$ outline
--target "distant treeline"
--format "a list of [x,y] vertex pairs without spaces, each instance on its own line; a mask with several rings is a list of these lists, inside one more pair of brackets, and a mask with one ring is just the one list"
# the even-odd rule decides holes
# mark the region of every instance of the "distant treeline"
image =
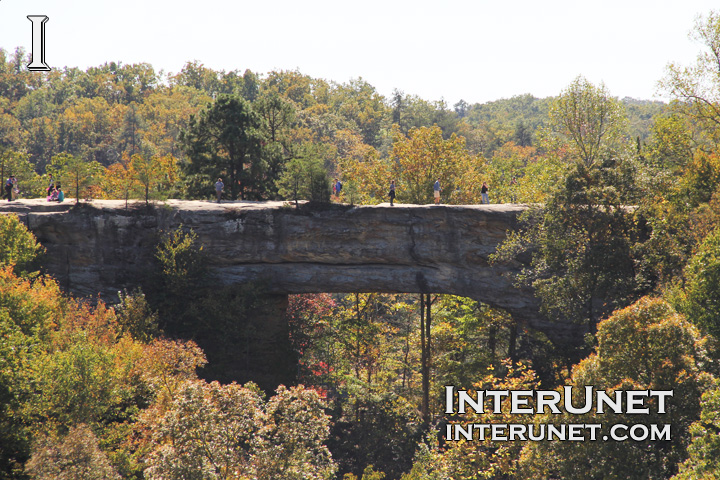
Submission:
[[[216,71],[197,61],[187,63],[177,75],[157,71],[147,63],[126,65],[115,61],[85,70],[69,67],[45,73],[27,71],[28,55],[21,47],[11,53],[0,49],[0,159],[3,177],[17,172],[28,196],[40,195],[43,182],[32,176],[61,171],[70,156],[105,167],[128,161],[134,156],[176,159],[179,177],[158,180],[166,196],[209,197],[216,176],[233,177],[232,196],[239,198],[265,198],[292,197],[291,179],[278,184],[291,159],[314,157],[330,177],[343,175],[342,162],[370,156],[389,159],[398,134],[407,135],[415,128],[438,126],[445,141],[453,135],[464,138],[467,152],[488,162],[509,143],[519,147],[537,147],[541,129],[547,126],[552,98],[538,99],[528,94],[472,106],[462,100],[451,107],[443,101],[430,101],[395,90],[390,98],[384,97],[371,85],[360,78],[343,83],[314,78],[297,71],[274,71],[262,74],[248,70]],[[210,132],[212,120],[191,131],[193,117],[199,122],[201,113],[226,95],[243,100],[249,114],[247,128],[237,124],[238,131],[253,131],[248,145],[207,145],[202,137],[222,134]],[[666,108],[665,103],[624,99],[629,122],[628,136],[642,142],[649,137],[651,118]],[[230,167],[219,168],[197,165],[200,156],[215,164],[237,146],[245,157],[228,160]],[[125,196],[110,188],[101,188],[97,169],[89,171],[97,177],[95,191],[84,192],[84,196]],[[67,155],[53,167],[53,157]],[[137,198],[154,194],[147,188],[146,195],[134,194]]]

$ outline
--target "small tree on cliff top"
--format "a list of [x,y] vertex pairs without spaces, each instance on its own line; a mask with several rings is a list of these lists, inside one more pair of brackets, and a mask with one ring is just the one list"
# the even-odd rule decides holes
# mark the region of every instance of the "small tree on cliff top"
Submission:
[[110,198],[120,198],[125,200],[125,208],[127,209],[129,199],[134,196],[135,192],[139,187],[136,177],[128,156],[125,153],[121,161],[111,165],[106,169],[104,177],[102,181],[102,187],[106,196]]
[[103,167],[98,162],[85,160],[80,156],[74,156],[66,153],[62,153],[52,157],[51,164],[47,170],[54,175],[57,183],[64,187],[66,191],[73,192],[76,199],[76,203],[79,203],[80,198],[88,198],[92,197],[92,189],[100,180],[104,171]]
[[169,187],[177,181],[178,168],[177,167],[177,159],[171,155],[159,156],[155,155],[151,156],[136,154],[131,157],[130,164],[132,170],[138,183],[142,188],[145,201],[147,205],[152,194],[160,191],[163,186]]

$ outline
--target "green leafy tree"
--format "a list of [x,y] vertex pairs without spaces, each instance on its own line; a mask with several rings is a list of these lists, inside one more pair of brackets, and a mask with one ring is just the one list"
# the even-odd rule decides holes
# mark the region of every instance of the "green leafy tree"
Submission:
[[[0,147],[0,177],[3,187],[10,174],[16,177],[21,195],[25,197],[31,197],[40,194],[40,180],[31,163],[28,158],[28,156],[9,149],[4,149]],[[6,194],[3,188],[2,193]]]
[[255,439],[255,470],[259,478],[285,478],[289,480],[302,480],[306,479],[319,480],[334,478],[336,467],[329,450],[324,444],[329,437],[329,418],[324,411],[325,405],[316,391],[299,386],[288,388],[281,385],[265,405],[266,423]]
[[720,430],[720,389],[716,383],[712,388],[702,394],[700,418],[690,426],[690,432],[692,440],[688,448],[688,458],[679,465],[679,473],[671,478],[675,480],[693,480],[697,479],[716,480],[720,477],[720,435],[717,434]]
[[8,215],[0,215],[0,267],[11,266],[23,267],[34,260],[44,249],[37,241],[35,237],[18,218],[17,215],[10,214]]
[[294,104],[277,93],[271,91],[260,96],[254,103],[255,108],[264,120],[264,124],[267,130],[267,136],[270,142],[277,142],[282,141],[292,123],[295,119],[296,111]]
[[131,293],[123,292],[118,292],[120,303],[114,307],[117,316],[117,320],[123,330],[127,332],[135,339],[148,343],[160,333],[157,313],[152,311],[141,289],[138,288]]
[[191,116],[197,114],[203,107],[212,102],[212,98],[201,91],[189,86],[175,85],[169,88],[160,88],[147,94],[142,103],[138,105],[138,114],[145,119],[146,128],[140,132],[143,147],[150,150],[153,154],[161,156],[170,155],[180,158],[182,154],[179,142],[180,133],[187,128]]
[[34,357],[43,352],[58,316],[64,307],[59,288],[51,279],[25,278],[16,276],[10,267],[1,267],[0,272],[0,478],[15,478],[29,457],[36,417],[32,415],[29,400],[37,399],[33,374],[35,367]]
[[389,478],[398,478],[402,473],[410,468],[413,454],[422,436],[421,419],[414,405],[402,396],[369,388],[363,391],[355,393],[345,402],[336,402],[341,411],[333,423],[331,430],[331,436],[328,444],[338,465],[340,473],[361,475],[370,465],[387,474]]
[[186,478],[191,479],[226,479],[242,477],[252,473],[250,462],[252,440],[265,422],[262,399],[256,390],[234,384],[223,386],[217,383],[187,382],[181,389],[166,413],[153,428],[153,451],[148,460],[148,467],[145,471],[146,478],[153,479]]
[[159,267],[163,290],[167,289],[169,293],[178,296],[187,295],[191,289],[196,288],[196,283],[203,278],[207,271],[204,261],[203,248],[197,241],[197,236],[192,230],[187,231],[180,227],[176,230],[164,233],[157,247],[155,256]]
[[617,119],[617,102],[598,89],[579,78],[559,99],[553,110],[575,151],[562,182],[554,189],[543,207],[533,208],[526,213],[520,230],[511,234],[500,248],[496,259],[509,260],[524,252],[532,254],[532,265],[515,278],[522,283],[533,287],[542,304],[543,312],[552,319],[585,323],[593,334],[597,321],[616,307],[625,305],[634,299],[637,289],[632,251],[635,228],[632,215],[625,206],[632,203],[635,187],[635,173],[633,161],[620,152],[613,151],[614,139],[619,127],[607,124]]
[[114,113],[125,107],[118,105],[112,105],[113,102],[97,96],[86,98],[74,98],[57,117],[57,139],[59,150],[70,155],[84,158],[88,161],[93,160],[105,165],[119,160],[119,153],[113,145],[116,132],[120,129],[120,118]]
[[[444,442],[441,447],[437,440],[445,433],[441,431],[434,435],[428,435],[427,445],[419,445],[411,472],[402,476],[402,480],[473,479],[491,478],[495,479],[514,478],[544,478],[542,477],[525,477],[517,474],[518,464],[522,450],[526,442],[518,440],[504,441],[493,441],[488,434],[482,440],[476,437],[471,441],[460,441]],[[513,366],[509,362],[505,362],[506,375],[500,377],[493,372],[480,376],[474,385],[476,390],[534,390],[538,388],[538,381],[533,371],[523,365]],[[495,412],[489,401],[485,401],[485,414],[480,414],[469,408],[465,414],[456,414],[444,420],[457,424],[464,425],[474,423],[527,425],[533,418],[528,415],[511,414],[510,402],[509,398],[503,398],[500,413]]]
[[178,74],[174,75],[170,80],[172,85],[176,85],[190,87],[203,92],[210,96],[214,96],[221,93],[221,88],[220,73],[202,65],[198,60],[186,63]]
[[27,459],[29,455],[31,436],[29,427],[20,413],[24,407],[24,397],[30,389],[28,379],[25,372],[33,343],[37,343],[37,339],[24,333],[16,321],[17,313],[12,318],[7,307],[0,309],[0,367],[0,475],[4,478],[12,478],[19,465]]
[[603,84],[598,88],[582,77],[578,77],[557,99],[550,110],[550,118],[556,132],[565,138],[573,149],[574,157],[589,167],[596,161],[611,154],[617,154],[620,150],[625,132],[626,120],[624,109],[621,103],[609,95]]
[[716,146],[720,140],[720,65],[717,60],[720,56],[720,11],[711,11],[705,16],[698,16],[694,27],[690,34],[690,38],[700,43],[703,48],[694,65],[689,67],[684,67],[674,64],[668,65],[666,74],[659,86],[671,96],[681,101],[673,105],[684,114],[698,122],[702,127],[701,133],[705,140]]
[[708,203],[720,185],[720,155],[716,153],[707,153],[697,149],[684,171],[682,178],[678,180],[678,185],[670,195],[670,197],[677,196],[676,203],[685,203],[685,206],[696,207],[704,203]]
[[[666,398],[666,413],[660,413],[657,398],[648,400],[648,415],[637,415],[607,411],[601,415],[592,410],[586,414],[575,415],[567,413],[536,415],[535,425],[570,423],[601,424],[603,429],[597,433],[599,441],[571,442],[553,441],[527,442],[521,461],[521,477],[526,478],[583,478],[590,479],[624,478],[631,479],[667,478],[675,473],[677,463],[686,457],[686,447],[690,439],[689,429],[700,413],[700,395],[712,382],[712,376],[703,372],[703,366],[707,364],[706,344],[696,329],[663,300],[644,297],[633,305],[617,311],[598,326],[597,350],[574,368],[572,373],[573,405],[582,405],[586,385],[611,394],[618,391],[637,390],[673,391],[673,398]],[[616,424],[670,425],[671,440],[653,441],[614,441],[610,436],[610,428]],[[607,435],[609,440],[601,440]]]
[[655,117],[651,130],[651,136],[648,146],[643,152],[652,167],[657,171],[667,171],[672,174],[676,175],[692,160],[693,148],[692,132],[684,118],[677,114],[671,114]]
[[363,471],[361,477],[358,477],[352,474],[346,474],[343,476],[343,480],[384,480],[387,476],[381,471],[376,471],[372,465],[368,465]]
[[143,143],[140,136],[141,132],[146,126],[143,118],[138,112],[137,104],[134,101],[126,110],[118,138],[118,143],[122,153],[131,156],[137,154],[141,149]]
[[192,118],[188,127],[181,136],[181,142],[189,160],[184,166],[185,174],[191,176],[190,195],[210,195],[215,179],[223,178],[231,199],[259,199],[263,197],[267,186],[264,182],[266,163],[261,152],[264,140],[262,119],[249,102],[239,97],[228,95],[219,95],[214,103]]
[[542,302],[542,311],[551,318],[586,323],[590,332],[594,334],[596,322],[614,308],[631,300],[637,289],[632,251],[635,229],[632,215],[624,208],[624,192],[632,188],[632,173],[625,170],[621,161],[608,159],[588,169],[582,161],[573,165],[562,186],[542,208],[531,209],[524,217],[524,228],[518,232],[512,233],[500,248],[496,259],[508,260],[523,252],[531,252],[533,262],[517,277],[520,282],[532,286]]
[[[268,179],[280,179],[285,163],[293,150],[292,127],[297,116],[297,109],[294,103],[273,90],[265,92],[256,99],[253,105],[262,118],[266,137],[268,141],[264,148],[264,157],[267,163],[267,171],[266,175]],[[277,196],[277,184],[273,185],[272,182],[264,182],[268,197],[273,198]]]
[[389,113],[383,97],[378,93],[374,87],[362,79],[362,78],[352,80],[348,83],[340,85],[333,89],[328,103],[338,114],[354,123],[361,133],[366,144],[376,147],[380,147],[380,132],[384,125],[384,120]]
[[164,416],[156,420],[152,449],[145,475],[151,479],[181,478],[194,479],[272,478],[303,479],[329,479],[333,477],[335,467],[329,452],[323,444],[328,435],[328,419],[322,410],[322,404],[316,392],[299,387],[288,389],[280,387],[276,395],[265,404],[255,386],[223,385],[218,383],[186,382]]
[[77,203],[79,203],[81,198],[90,198],[93,194],[93,187],[99,183],[102,177],[104,170],[102,166],[96,161],[86,161],[80,156],[76,156],[62,153],[53,157],[51,164],[48,168],[48,172],[53,174],[55,178],[56,184],[60,183],[64,191],[73,192]]
[[297,207],[299,198],[319,202],[330,202],[330,181],[322,158],[317,147],[307,145],[300,156],[292,159],[286,164],[283,172],[278,181],[278,191],[280,195],[295,202]]
[[704,331],[711,334],[716,338],[720,338],[720,229],[716,229],[701,243],[697,251],[689,261],[684,274],[685,280],[684,287],[674,294],[673,302],[680,311],[687,315],[688,319]]
[[168,190],[174,185],[177,180],[177,159],[171,155],[161,156],[154,155],[150,157],[146,155],[136,154],[130,158],[130,172],[134,173],[137,182],[142,188],[146,205],[149,205],[149,200],[153,194],[157,194],[161,193],[163,189]]
[[445,203],[472,203],[471,198],[479,198],[479,187],[482,183],[478,177],[481,165],[480,160],[470,155],[465,146],[464,138],[453,135],[445,141],[442,136],[442,131],[438,126],[427,128],[412,129],[406,138],[395,129],[392,155],[391,178],[396,179],[398,201],[419,204],[432,202],[432,186],[439,177],[443,191],[441,195]]

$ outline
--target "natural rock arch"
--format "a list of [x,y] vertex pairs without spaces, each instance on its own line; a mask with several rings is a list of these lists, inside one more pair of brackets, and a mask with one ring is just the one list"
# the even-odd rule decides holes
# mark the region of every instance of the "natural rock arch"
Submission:
[[100,295],[111,300],[121,288],[133,287],[152,258],[159,231],[170,231],[181,225],[196,232],[218,281],[227,284],[260,280],[268,292],[276,294],[338,292],[445,293],[469,297],[506,310],[519,322],[544,332],[554,340],[572,341],[582,334],[577,327],[549,322],[539,314],[539,303],[530,290],[514,288],[508,274],[522,264],[490,265],[489,258],[510,231],[517,228],[517,216],[528,207],[521,205],[432,206],[408,205],[353,206],[333,204],[295,208],[283,202],[241,202],[220,204],[174,200],[150,209],[139,208],[125,209],[122,201],[99,201],[67,211],[44,212],[42,204],[29,201],[15,208],[48,251],[45,263],[48,271],[69,291],[80,296]]

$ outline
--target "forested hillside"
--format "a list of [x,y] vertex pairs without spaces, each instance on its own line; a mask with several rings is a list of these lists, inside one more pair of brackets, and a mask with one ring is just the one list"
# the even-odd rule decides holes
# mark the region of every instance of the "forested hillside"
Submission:
[[[433,183],[439,179],[441,204],[481,204],[484,181],[490,203],[524,203],[531,206],[494,256],[492,262],[525,262],[513,281],[534,291],[548,320],[570,322],[586,333],[584,343],[555,343],[503,312],[469,299],[446,295],[331,294],[290,295],[284,321],[289,322],[291,351],[278,353],[296,359],[295,383],[264,391],[245,377],[241,359],[259,324],[265,295],[260,284],[231,288],[213,284],[197,236],[184,229],[159,235],[147,277],[116,299],[74,299],[42,272],[43,249],[14,215],[0,215],[0,478],[297,479],[495,479],[720,478],[718,359],[720,326],[720,15],[711,11],[692,30],[704,50],[694,66],[669,66],[659,85],[672,103],[613,97],[606,87],[577,76],[552,99],[523,95],[476,105],[422,99],[397,90],[387,99],[361,78],[342,84],[292,71],[214,71],[194,60],[175,75],[156,71],[151,65],[110,62],[94,68],[28,72],[26,52],[0,50],[0,176],[15,176],[19,199],[44,197],[60,183],[70,202],[80,204],[101,198],[126,200],[127,210],[161,208],[165,198],[215,200],[215,182],[223,180],[223,200],[285,200],[288,208],[301,208],[298,201],[376,204],[388,202],[392,180],[398,204],[433,204]],[[528,415],[506,393],[495,406],[489,396],[464,412],[448,407],[463,391],[551,391],[572,400]],[[598,425],[593,441],[536,437],[552,425]],[[515,425],[516,430],[465,439],[456,426]],[[605,410],[583,409],[589,385],[608,394]],[[626,392],[646,392],[640,404]],[[626,426],[624,440],[615,435],[616,425]],[[523,407],[539,407],[535,396]]]

